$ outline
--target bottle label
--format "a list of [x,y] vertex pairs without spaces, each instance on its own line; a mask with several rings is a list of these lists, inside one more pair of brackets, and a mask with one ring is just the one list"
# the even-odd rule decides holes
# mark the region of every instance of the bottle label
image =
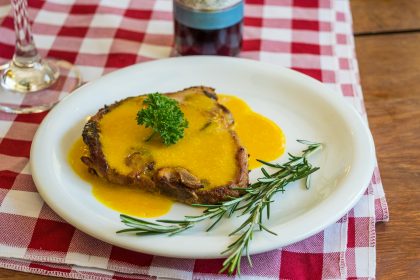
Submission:
[[244,2],[240,0],[194,0],[174,0],[174,16],[177,21],[189,27],[204,30],[215,30],[229,27],[238,23],[243,19],[244,13]]
[[234,6],[234,5],[239,3],[240,2],[244,2],[241,0],[175,0],[175,2],[179,2],[178,3],[183,5],[186,7],[197,10],[218,10],[223,9]]

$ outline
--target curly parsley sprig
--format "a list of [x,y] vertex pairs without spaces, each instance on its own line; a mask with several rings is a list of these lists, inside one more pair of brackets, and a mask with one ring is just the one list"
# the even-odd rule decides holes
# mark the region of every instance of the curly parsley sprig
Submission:
[[159,93],[148,94],[146,99],[142,103],[147,106],[137,113],[137,123],[146,127],[150,127],[155,131],[145,140],[148,141],[158,133],[165,145],[169,145],[174,144],[184,137],[184,129],[188,127],[188,122],[185,118],[183,113],[181,110],[177,101]]
[[247,218],[239,227],[229,234],[229,236],[238,236],[227,248],[222,254],[229,253],[220,272],[225,271],[232,275],[236,270],[239,275],[240,271],[241,258],[244,253],[248,257],[248,262],[252,265],[251,259],[249,253],[249,246],[256,230],[265,231],[274,235],[278,235],[263,225],[263,214],[264,209],[268,220],[270,217],[270,206],[273,201],[273,195],[279,192],[283,193],[287,184],[302,179],[306,179],[306,189],[310,188],[309,176],[320,168],[314,167],[308,162],[307,158],[314,153],[322,149],[322,144],[301,140],[297,142],[308,146],[299,157],[289,154],[289,161],[283,164],[274,164],[260,160],[265,165],[275,169],[274,173],[269,174],[266,169],[260,168],[264,176],[258,179],[255,183],[251,184],[246,188],[240,188],[245,193],[237,198],[232,198],[227,201],[212,205],[202,204],[194,204],[193,206],[206,208],[201,215],[193,216],[186,216],[181,220],[157,220],[157,223],[135,218],[122,214],[120,215],[121,221],[129,228],[118,231],[117,233],[132,232],[138,235],[144,235],[167,234],[171,236],[179,233],[191,228],[198,223],[207,220],[215,220],[206,230],[209,231],[224,217],[230,218],[234,213],[239,212],[239,216],[247,216]]

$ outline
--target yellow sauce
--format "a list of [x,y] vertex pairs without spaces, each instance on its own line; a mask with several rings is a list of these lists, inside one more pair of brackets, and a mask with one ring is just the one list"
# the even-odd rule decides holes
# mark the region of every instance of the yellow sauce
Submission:
[[283,132],[273,121],[255,112],[242,100],[236,97],[227,95],[219,95],[219,102],[225,106],[230,110],[234,117],[235,122],[234,129],[238,135],[242,145],[246,148],[249,155],[249,169],[253,169],[262,165],[257,159],[268,161],[275,160],[284,153],[286,140]]
[[[202,95],[196,95],[181,103],[181,108],[189,124],[182,139],[175,145],[165,146],[158,137],[154,137],[150,142],[144,142],[152,133],[150,129],[137,125],[136,120],[137,111],[142,107],[143,97],[136,97],[113,110],[111,114],[106,114],[100,122],[100,129],[107,132],[105,137],[101,134],[101,141],[103,150],[108,162],[122,174],[128,174],[133,170],[125,162],[127,155],[137,149],[132,143],[142,143],[140,149],[147,150],[155,162],[155,170],[161,167],[180,166],[185,167],[193,174],[199,178],[204,178],[208,183],[207,187],[218,186],[228,183],[235,175],[237,171],[236,160],[234,156],[236,147],[228,131],[223,128],[223,124],[216,120],[206,127],[210,115],[202,112],[212,108],[214,104],[212,100]],[[75,172],[84,180],[92,185],[92,192],[96,199],[108,207],[125,214],[141,217],[157,217],[163,215],[169,211],[172,204],[171,200],[158,194],[152,194],[131,186],[118,185],[107,182],[96,176],[89,173],[86,166],[81,162],[80,157],[88,153],[86,146],[80,137],[69,151],[68,160]],[[219,95],[219,102],[225,106],[232,112],[235,122],[234,129],[238,135],[241,143],[250,155],[248,168],[253,169],[261,165],[256,159],[262,159],[268,161],[276,159],[285,151],[285,136],[279,127],[273,122],[260,114],[253,112],[245,102],[236,97],[225,95]]]
[[193,94],[186,97],[180,105],[185,117],[189,121],[189,126],[184,132],[184,137],[174,145],[166,146],[161,140],[159,136],[154,137],[151,141],[145,142],[153,132],[150,128],[137,125],[136,119],[137,111],[141,108],[144,97],[137,97],[123,103],[104,116],[100,122],[100,139],[105,157],[110,165],[122,174],[126,175],[134,170],[125,163],[128,154],[138,151],[145,151],[154,161],[156,170],[162,167],[182,167],[186,169],[198,178],[206,181],[208,188],[228,184],[235,178],[239,168],[236,163],[236,151],[237,147],[229,131],[217,120],[203,130],[211,118],[209,110],[216,108],[215,101],[202,94]]
[[73,145],[68,155],[68,160],[73,169],[81,178],[92,186],[92,193],[96,199],[108,207],[124,214],[148,218],[161,216],[167,213],[170,209],[173,203],[170,199],[160,195],[147,192],[134,187],[118,185],[110,183],[96,176],[89,173],[87,167],[80,160],[81,156],[88,154],[87,147],[80,137]]

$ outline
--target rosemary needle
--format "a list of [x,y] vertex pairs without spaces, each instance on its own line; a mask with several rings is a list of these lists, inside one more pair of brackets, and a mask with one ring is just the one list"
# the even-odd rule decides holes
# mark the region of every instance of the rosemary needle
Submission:
[[263,225],[263,213],[266,209],[266,218],[270,219],[270,206],[273,201],[273,197],[276,193],[285,191],[285,187],[290,183],[301,179],[305,179],[307,189],[310,189],[310,175],[319,169],[319,167],[313,167],[307,160],[308,157],[322,148],[322,144],[310,142],[305,140],[297,140],[298,142],[307,146],[300,156],[295,156],[289,153],[289,161],[283,164],[270,163],[262,160],[257,160],[261,163],[276,170],[274,173],[269,174],[265,168],[261,168],[263,176],[254,183],[245,188],[239,188],[245,193],[237,198],[231,198],[228,200],[214,205],[202,204],[194,204],[195,207],[206,207],[201,215],[193,216],[186,216],[181,220],[157,220],[157,223],[135,218],[122,214],[120,215],[121,221],[129,228],[118,231],[117,233],[131,232],[137,235],[146,235],[163,234],[174,235],[193,227],[196,224],[206,220],[215,220],[207,229],[208,232],[217,225],[223,217],[231,217],[235,212],[239,212],[239,216],[247,216],[247,219],[228,236],[238,236],[227,248],[222,254],[229,253],[220,272],[227,271],[229,275],[237,271],[238,276],[240,272],[241,257],[245,254],[251,266],[253,265],[249,254],[249,247],[254,235],[255,230],[264,231],[274,235],[278,235],[274,232],[270,231],[267,227]]

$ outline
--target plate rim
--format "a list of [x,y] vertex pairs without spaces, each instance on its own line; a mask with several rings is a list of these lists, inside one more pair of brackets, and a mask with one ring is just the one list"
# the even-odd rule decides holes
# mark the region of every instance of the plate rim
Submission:
[[[33,140],[31,147],[30,158],[30,165],[32,176],[39,193],[44,200],[59,216],[78,229],[94,237],[110,244],[131,250],[149,254],[171,257],[182,258],[221,258],[220,252],[210,254],[199,252],[194,252],[190,250],[180,252],[176,250],[159,250],[148,248],[133,247],[130,243],[131,238],[123,238],[108,234],[105,236],[97,233],[97,231],[87,228],[63,209],[48,195],[47,191],[43,185],[44,184],[37,171],[36,160],[39,156],[37,148],[40,144],[41,135],[52,120],[53,116],[59,112],[61,107],[65,106],[67,101],[81,94],[99,81],[118,75],[123,75],[132,71],[142,71],[142,69],[155,65],[156,67],[160,64],[170,63],[176,60],[184,60],[191,63],[195,60],[204,61],[213,60],[218,60],[222,63],[237,63],[253,67],[263,67],[279,74],[289,76],[299,80],[304,83],[320,88],[327,92],[323,97],[340,106],[344,110],[344,114],[348,119],[351,115],[352,122],[358,124],[358,128],[360,128],[364,138],[367,142],[366,146],[367,168],[364,177],[361,181],[365,181],[365,187],[359,187],[357,192],[353,193],[353,197],[345,207],[329,216],[322,225],[313,225],[311,230],[303,234],[297,235],[287,241],[259,247],[251,246],[251,254],[256,254],[264,252],[297,242],[318,233],[344,216],[356,203],[365,191],[373,174],[374,168],[375,150],[372,136],[368,127],[358,112],[351,106],[345,102],[344,97],[336,94],[324,84],[310,77],[296,71],[283,67],[249,59],[226,57],[202,56],[194,56],[192,57],[175,57],[141,63],[137,64],[114,71],[84,85],[76,90],[70,95],[66,97],[54,108],[48,114],[38,128]],[[178,236],[172,237],[175,240]]]

